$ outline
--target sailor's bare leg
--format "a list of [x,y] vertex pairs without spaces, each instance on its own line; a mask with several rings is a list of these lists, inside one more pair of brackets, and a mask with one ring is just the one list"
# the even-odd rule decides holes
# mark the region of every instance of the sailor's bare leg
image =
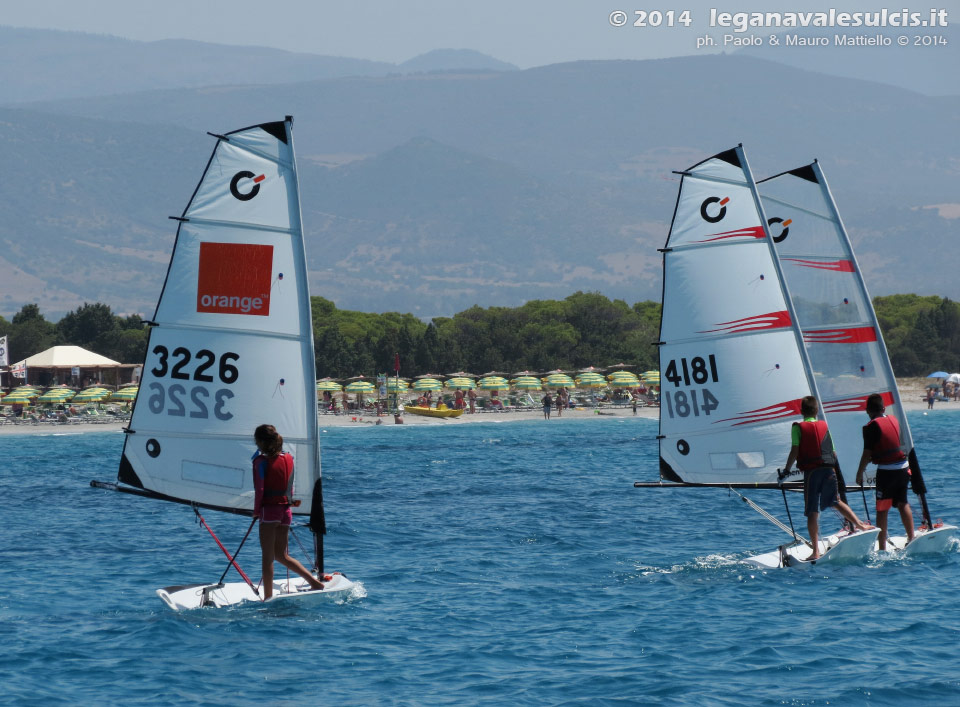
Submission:
[[313,589],[323,589],[324,585],[319,581],[297,560],[288,554],[288,538],[289,526],[279,525],[274,538],[274,553],[276,561],[293,571],[299,575],[308,582]]
[[815,513],[807,516],[807,524],[808,532],[812,546],[812,554],[805,560],[808,561],[819,559],[819,513]]

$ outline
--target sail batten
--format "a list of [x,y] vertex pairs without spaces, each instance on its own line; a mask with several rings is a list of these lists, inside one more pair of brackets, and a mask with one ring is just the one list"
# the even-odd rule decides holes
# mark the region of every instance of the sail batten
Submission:
[[295,462],[293,498],[301,503],[296,513],[310,514],[314,486],[320,475],[312,325],[293,143],[289,120],[237,130],[219,138],[178,225],[172,256],[148,340],[140,392],[125,441],[119,479],[161,497],[218,509],[249,511],[254,506],[250,458],[255,449],[253,430],[261,423],[275,424]]

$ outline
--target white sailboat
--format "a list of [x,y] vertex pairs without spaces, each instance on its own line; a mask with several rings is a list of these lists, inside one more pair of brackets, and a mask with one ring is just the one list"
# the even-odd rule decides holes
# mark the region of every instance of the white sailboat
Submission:
[[[168,272],[151,326],[139,397],[126,436],[117,483],[91,482],[95,486],[193,506],[249,515],[255,502],[250,460],[255,427],[262,423],[273,424],[284,438],[284,450],[294,456],[293,513],[310,517],[309,526],[316,541],[316,570],[323,575],[323,514],[312,323],[290,115],[283,121],[261,124],[219,136],[205,171],[181,217]],[[156,592],[170,608],[183,609],[261,600],[264,592],[248,581],[231,583],[220,582],[162,588]],[[302,591],[310,586],[300,578],[275,582],[274,597],[292,597],[350,591],[354,583],[335,573],[322,591]]]
[[[863,449],[861,430],[869,419],[864,410],[868,395],[881,394],[888,414],[897,418],[901,432],[901,443],[909,458],[912,487],[920,501],[922,522],[907,550],[910,554],[943,552],[957,529],[931,518],[926,495],[926,488],[907,419],[876,315],[854,252],[820,164],[816,162],[757,182],[762,205],[781,266],[815,378],[825,416],[832,434],[841,468],[854,475]],[[901,551],[906,545],[906,535],[890,536],[888,545]],[[889,528],[901,527],[898,514],[891,512]],[[875,467],[869,466],[866,484],[874,483],[869,475]]]
[[[785,490],[800,488],[800,483],[779,481],[777,473],[787,458],[792,423],[800,420],[800,400],[809,394],[820,398],[801,330],[742,145],[701,162],[683,172],[676,208],[664,252],[663,301],[659,347],[661,376],[660,451],[660,483],[636,482],[635,487],[674,487],[765,488]],[[855,533],[840,531],[821,539],[821,562],[865,557],[875,543],[878,529]],[[769,566],[800,563],[811,551],[798,533],[744,498],[791,535],[794,540],[769,554]],[[768,556],[757,556],[749,561],[766,566]]]

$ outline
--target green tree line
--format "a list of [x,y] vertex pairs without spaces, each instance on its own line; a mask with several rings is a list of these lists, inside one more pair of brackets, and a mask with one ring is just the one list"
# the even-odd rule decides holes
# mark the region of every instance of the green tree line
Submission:
[[[596,293],[577,292],[562,300],[532,300],[518,307],[473,307],[449,317],[437,317],[427,323],[408,313],[369,313],[338,309],[332,301],[317,296],[311,299],[318,376],[340,378],[393,371],[395,353],[400,355],[402,376],[461,371],[471,372],[569,369],[627,363],[642,371],[656,368],[660,305],[649,300],[631,305]],[[9,321],[0,316],[0,336],[7,335],[11,363],[58,344],[77,345],[123,363],[141,363],[146,352],[147,330],[138,314],[124,317],[113,314],[108,304],[84,304],[54,323],[45,318],[36,304],[27,304]],[[923,376],[934,370],[960,371],[960,304],[945,298],[907,294],[874,298],[874,304],[895,373],[899,376]]]

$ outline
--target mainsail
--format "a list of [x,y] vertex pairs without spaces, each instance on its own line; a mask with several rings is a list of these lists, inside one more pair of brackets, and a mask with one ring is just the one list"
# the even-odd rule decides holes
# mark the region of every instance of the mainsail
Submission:
[[229,511],[252,511],[254,494],[249,461],[255,450],[253,431],[261,422],[275,425],[295,459],[294,499],[301,503],[293,512],[309,515],[320,471],[312,326],[297,177],[290,118],[263,124],[220,135],[197,188],[180,218],[170,266],[151,326],[139,397],[127,432],[118,480],[148,495]]
[[800,399],[815,392],[792,307],[782,281],[773,244],[767,233],[755,185],[741,146],[708,159],[682,172],[679,196],[664,252],[663,301],[660,340],[661,400],[660,429],[660,477],[673,482],[744,485],[774,483],[789,451],[790,425],[800,417]]

